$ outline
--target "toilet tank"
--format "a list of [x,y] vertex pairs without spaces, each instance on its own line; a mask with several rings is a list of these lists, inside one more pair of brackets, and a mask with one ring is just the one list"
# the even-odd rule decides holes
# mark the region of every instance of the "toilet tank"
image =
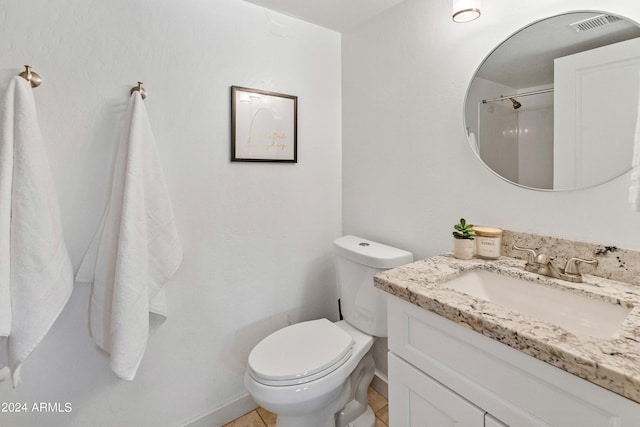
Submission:
[[334,254],[336,275],[341,314],[347,322],[362,331],[372,336],[387,337],[387,316],[386,293],[375,288],[373,282],[373,277],[376,273],[412,262],[414,257],[410,252],[354,236],[349,235],[338,238],[334,242]]

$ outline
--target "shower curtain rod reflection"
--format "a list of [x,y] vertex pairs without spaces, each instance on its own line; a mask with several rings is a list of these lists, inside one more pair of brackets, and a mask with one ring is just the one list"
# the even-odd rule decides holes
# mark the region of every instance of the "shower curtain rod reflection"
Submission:
[[482,103],[486,103],[504,100],[522,97],[524,96],[528,96],[552,92],[554,91],[554,88],[547,88],[549,89],[545,89],[528,92],[525,92],[518,94],[502,96],[495,98],[482,100]]

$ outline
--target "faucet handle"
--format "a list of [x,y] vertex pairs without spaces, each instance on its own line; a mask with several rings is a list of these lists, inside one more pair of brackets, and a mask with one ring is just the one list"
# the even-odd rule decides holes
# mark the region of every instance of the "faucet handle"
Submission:
[[596,265],[598,264],[598,260],[586,260],[578,258],[570,258],[567,262],[565,266],[564,272],[565,274],[580,275],[578,264],[581,263]]
[[528,252],[527,259],[527,263],[531,264],[535,263],[538,256],[534,249],[528,248],[522,248],[515,245],[513,245],[513,249],[515,250]]

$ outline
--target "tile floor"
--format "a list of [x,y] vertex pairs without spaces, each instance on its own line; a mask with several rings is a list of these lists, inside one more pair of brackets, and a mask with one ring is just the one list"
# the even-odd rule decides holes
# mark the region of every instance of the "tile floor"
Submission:
[[[275,427],[276,415],[262,408],[258,408],[227,424],[222,427]],[[370,387],[368,393],[369,404],[376,415],[376,427],[384,427],[388,426],[388,403],[386,399]]]

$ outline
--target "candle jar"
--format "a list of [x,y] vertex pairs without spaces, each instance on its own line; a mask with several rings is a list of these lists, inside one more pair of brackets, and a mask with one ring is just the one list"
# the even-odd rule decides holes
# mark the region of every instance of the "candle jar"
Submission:
[[474,229],[476,237],[476,256],[480,258],[489,259],[498,259],[501,254],[501,247],[502,229],[479,226],[475,226]]

